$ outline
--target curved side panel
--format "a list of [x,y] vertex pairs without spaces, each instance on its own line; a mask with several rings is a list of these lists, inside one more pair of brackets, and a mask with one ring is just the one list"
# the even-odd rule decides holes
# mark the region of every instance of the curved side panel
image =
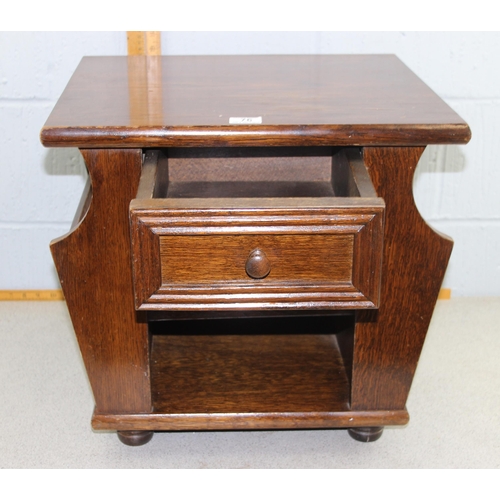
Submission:
[[353,410],[387,409],[404,409],[414,374],[453,246],[452,240],[437,233],[423,220],[414,202],[412,185],[414,172],[424,147],[407,148],[382,147],[364,149],[364,159],[378,196],[383,197],[386,204],[386,211],[380,304],[379,311],[365,311],[358,313],[355,332],[354,365],[351,401]]
[[51,249],[96,402],[96,410],[107,412],[149,412],[151,408],[147,325],[135,311],[134,305],[129,228],[129,203],[136,194],[141,172],[142,151],[138,149],[128,150],[81,150],[92,182],[92,195],[86,213],[73,230],[65,236],[52,242]]

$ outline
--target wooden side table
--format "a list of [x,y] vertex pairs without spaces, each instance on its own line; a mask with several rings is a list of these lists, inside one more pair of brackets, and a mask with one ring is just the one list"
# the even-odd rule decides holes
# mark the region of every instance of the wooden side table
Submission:
[[452,247],[452,241],[429,228],[415,208],[412,191],[413,173],[427,144],[462,144],[471,138],[468,125],[394,56],[87,57],[82,60],[40,134],[45,147],[80,147],[90,178],[71,231],[50,245],[95,399],[93,428],[116,430],[124,444],[145,444],[156,430],[347,428],[354,439],[371,442],[380,436],[385,425],[405,425],[409,419],[405,404]]

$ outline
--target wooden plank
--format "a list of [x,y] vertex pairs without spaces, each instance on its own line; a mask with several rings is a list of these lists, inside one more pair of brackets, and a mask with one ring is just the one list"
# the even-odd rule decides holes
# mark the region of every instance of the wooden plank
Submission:
[[59,301],[64,300],[62,290],[0,290],[0,301]]
[[92,427],[96,430],[128,430],[179,431],[214,430],[245,430],[268,429],[311,429],[367,427],[385,425],[406,425],[409,420],[409,413],[405,410],[387,411],[382,410],[370,411],[309,412],[237,413],[212,413],[178,414],[153,413],[149,414],[103,414],[95,411],[92,420]]
[[82,153],[92,182],[93,192],[92,201],[83,220],[73,231],[51,243],[51,249],[96,402],[96,410],[104,412],[148,412],[151,408],[149,369],[148,327],[143,318],[136,314],[133,305],[133,281],[131,264],[128,208],[131,200],[136,194],[142,167],[142,150],[83,150]]
[[[215,413],[335,412],[349,410],[349,384],[335,336],[327,334],[317,335],[307,333],[291,335],[274,334],[220,335],[203,334],[159,335],[154,337],[152,355],[152,389],[155,412],[170,414]],[[199,322],[196,331],[207,332],[207,327]],[[286,320],[276,321],[277,325],[290,323]],[[316,323],[329,323],[319,318]],[[301,320],[312,323],[311,318]]]
[[[313,56],[264,56],[87,57],[83,59],[42,130],[42,143],[47,146],[98,148],[110,147],[235,146],[336,146],[445,144],[466,143],[470,138],[470,131],[466,123],[394,56],[343,56],[335,55]],[[231,125],[228,120],[236,114],[243,116],[262,116],[263,124],[245,125]]]
[[383,408],[387,410],[404,410],[414,374],[453,246],[452,240],[433,231],[422,218],[413,200],[413,175],[424,148],[364,148],[364,159],[377,193],[386,202],[383,264],[384,268],[380,296],[380,308],[376,311],[360,311],[356,318],[351,409],[358,411],[367,411]]
[[[349,308],[378,307],[378,272],[375,268],[382,264],[371,257],[381,245],[383,208],[376,199],[363,202],[366,206],[353,209],[316,207],[310,204],[302,209],[281,207],[281,198],[272,209],[215,209],[217,200],[210,199],[210,209],[149,209],[150,203],[161,201],[166,208],[171,199],[161,200],[135,200],[131,205],[132,243],[134,258],[136,306],[139,310],[167,309],[248,308],[274,309],[283,308]],[[270,276],[261,282],[254,282],[245,275],[245,263],[251,251],[256,248],[269,252],[268,256],[273,266]],[[176,263],[174,253],[183,261],[183,273],[189,273],[192,279],[182,278],[170,265]],[[328,264],[332,257],[337,264],[344,263],[338,269],[341,273],[333,276]],[[209,248],[219,248],[217,259],[205,260]],[[356,271],[351,280],[349,270],[359,265],[370,269]],[[163,266],[164,270],[160,289],[157,278]],[[306,249],[319,244],[309,257]],[[344,238],[349,235],[354,236],[354,241]],[[263,205],[265,200],[259,198],[259,205]],[[186,244],[190,251],[186,256]],[[332,239],[336,242],[332,250]]]

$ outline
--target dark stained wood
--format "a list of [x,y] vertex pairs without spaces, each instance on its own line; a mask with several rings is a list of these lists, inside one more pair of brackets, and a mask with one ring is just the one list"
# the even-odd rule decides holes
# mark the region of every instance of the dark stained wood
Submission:
[[265,146],[370,146],[400,144],[406,146],[417,146],[425,144],[466,144],[471,136],[467,126],[459,124],[451,124],[442,128],[431,125],[386,125],[382,127],[371,125],[346,126],[338,125],[319,125],[304,127],[284,125],[278,127],[266,126],[252,126],[188,127],[184,128],[164,127],[156,129],[119,127],[93,128],[65,127],[47,127],[41,136],[43,144],[48,147],[123,148],[137,148],[142,144],[148,147],[196,147],[213,146],[228,147],[237,146],[242,147]]
[[411,384],[453,245],[450,239],[433,231],[423,220],[414,203],[412,188],[414,172],[424,148],[364,148],[364,159],[378,195],[384,198],[386,205],[383,263],[383,273],[379,310],[371,312],[358,312],[355,335],[352,395],[352,410],[391,409],[404,409]]
[[51,249],[80,348],[95,398],[97,410],[107,412],[147,412],[151,410],[147,326],[134,310],[128,214],[129,201],[135,196],[141,172],[142,154],[141,150],[83,150],[82,152],[92,183],[92,198],[85,216],[69,234],[52,242]]
[[348,429],[349,435],[354,439],[361,442],[372,442],[378,440],[381,436],[383,432],[384,427],[359,427],[357,428],[352,428]]
[[329,316],[334,316],[338,319],[353,315],[353,311],[339,310],[250,310],[216,311],[205,310],[201,311],[147,311],[147,319],[153,324],[160,321],[180,320],[217,319],[231,319],[254,318],[298,317]]
[[[361,159],[359,148],[323,148],[319,147],[297,148],[270,147],[266,148],[169,148],[161,151],[169,158],[158,170],[167,181],[161,187],[155,186],[155,198],[240,198],[257,197],[261,198],[296,197],[307,197],[360,196],[353,170],[357,171],[360,184],[369,185],[370,181]],[[376,197],[373,187],[370,194],[362,197]],[[147,198],[138,192],[138,198]],[[362,173],[365,169],[364,179]]]
[[259,248],[255,248],[255,249],[251,251],[247,259],[245,266],[245,270],[248,276],[254,279],[262,279],[268,276],[271,270],[271,264],[265,252]]
[[[154,336],[151,366],[154,409],[158,413],[222,413],[331,412],[349,410],[349,386],[334,335],[223,335],[209,334],[204,335]],[[193,329],[201,328],[201,324],[196,324]]]
[[129,446],[141,446],[147,443],[153,438],[154,432],[146,431],[136,431],[118,431],[117,434],[120,441],[125,444]]
[[70,231],[76,228],[76,227],[81,221],[85,216],[89,208],[90,204],[92,200],[92,194],[91,181],[90,177],[88,177],[80,200],[79,204],[75,213],[74,219],[73,219]]
[[[141,57],[86,57],[81,62],[42,131],[42,143],[47,146],[105,147],[232,146],[338,146],[369,145],[418,145],[467,142],[471,137],[467,124],[403,64],[393,55],[305,55],[299,56],[177,56],[145,59],[141,65]],[[229,117],[262,117],[262,125],[229,125]],[[143,78],[144,66],[156,67],[154,79]],[[150,106],[149,96],[153,94],[160,106]],[[162,83],[160,97],[158,91],[160,78]],[[133,83],[134,91],[130,91],[129,82]]]
[[390,411],[379,410],[373,411],[306,412],[248,413],[215,413],[169,414],[156,413],[146,414],[103,414],[95,412],[92,419],[92,427],[97,430],[112,430],[121,429],[125,430],[180,431],[218,430],[294,429],[314,429],[363,427],[374,426],[405,425],[409,422],[408,412],[404,410]]
[[[377,308],[380,277],[384,202],[375,194],[358,149],[339,150],[310,148],[302,152],[296,148],[281,150],[274,148],[267,152],[258,150],[250,155],[257,160],[258,177],[273,175],[260,170],[260,166],[278,169],[289,160],[314,158],[312,164],[306,163],[305,169],[312,167],[313,175],[328,176],[331,187],[349,197],[331,197],[287,199],[258,198],[258,208],[254,201],[247,198],[220,198],[153,199],[156,179],[167,176],[158,163],[154,173],[156,153],[148,152],[138,194],[139,198],[131,203],[131,229],[136,308],[145,310],[172,309],[204,310],[208,307],[215,309],[330,308]],[[168,176],[175,178],[213,180],[213,173],[203,174],[204,166],[235,178],[254,179],[253,175],[239,170],[239,161],[248,150],[220,149],[174,151],[173,156],[181,159],[181,164],[170,164],[172,150],[163,150],[160,155],[168,159]],[[258,248],[265,253],[270,267],[258,282],[248,273],[247,262],[250,252]],[[374,198],[359,198],[360,190]],[[162,187],[161,192],[167,194],[170,190],[170,184],[166,190]],[[218,191],[223,197],[227,191]],[[246,171],[251,167],[244,163]]]
[[[339,285],[352,283],[354,234],[325,235],[309,234],[299,234],[263,235],[256,234],[236,235],[209,235],[202,236],[160,236],[160,251],[162,271],[162,284],[169,287],[207,284],[211,287],[236,285],[243,292],[242,286],[268,286],[280,287],[295,282],[297,286],[311,284],[316,285],[329,281]],[[255,254],[252,258],[249,254],[260,248],[261,254],[265,254],[266,270],[262,275],[257,270],[259,257]],[[249,272],[251,266],[260,279],[266,277],[262,282],[254,283],[254,275]],[[254,262],[254,266],[249,265],[249,259]]]
[[[347,208],[339,201],[340,208],[313,207],[317,201],[306,203],[302,209],[293,201],[275,203],[276,208],[247,209],[236,207],[246,201],[237,200],[234,207],[216,208],[216,200],[208,199],[205,208],[189,208],[190,200],[186,201],[184,210],[175,208],[176,200],[135,200],[131,205],[131,228],[136,301],[136,307],[143,310],[174,309],[204,310],[208,308],[217,309],[342,308],[377,308],[380,274],[384,206],[380,199],[360,199],[362,203]],[[270,260],[272,270],[266,278],[258,281],[249,278],[244,268],[250,251],[260,247]],[[263,206],[264,200],[259,198],[259,206]]]
[[[184,56],[158,58],[84,58],[43,129],[42,142],[48,146],[80,146],[93,184],[84,195],[70,234],[52,243],[53,254],[96,402],[92,424],[95,429],[118,430],[121,441],[132,446],[146,443],[156,430],[346,428],[354,439],[367,442],[379,439],[384,426],[407,424],[406,401],[453,243],[432,230],[422,219],[412,198],[413,173],[426,144],[463,144],[471,138],[468,125],[394,56]],[[229,125],[229,117],[262,117],[262,124]]]
[[[217,331],[219,335],[232,335],[237,330],[238,334],[247,335],[258,333],[271,335],[283,332],[290,334],[334,334],[338,336],[347,332],[353,335],[354,311],[330,311],[328,312],[312,310],[308,311],[287,311],[283,312],[267,311],[236,311],[227,312],[221,315],[205,311],[198,313],[190,312],[189,317],[185,317],[182,311],[170,312],[161,319],[153,320],[150,326],[150,334],[155,335],[163,335],[168,334],[183,335],[193,333],[192,327],[196,329],[196,333],[200,334]],[[183,321],[189,319],[195,321]]]
[[[296,317],[225,320],[157,322],[153,324],[152,383],[154,410],[149,423],[136,416],[118,416],[94,414],[93,423],[94,428],[110,428],[119,421],[119,428],[128,429],[140,428],[166,430],[213,429],[342,427],[348,422],[354,426],[373,421],[375,415],[354,415],[349,412],[349,384],[343,361],[336,342],[337,335],[353,335],[353,319],[352,314],[334,317]],[[405,412],[377,415],[387,422],[408,421]]]
[[[334,155],[331,167],[331,180],[332,188],[336,196],[345,198],[348,197],[359,197],[360,195],[359,189],[352,171],[352,167],[355,162],[350,162],[350,158],[362,155],[361,154],[358,148],[342,148]],[[372,198],[377,196],[368,196]]]

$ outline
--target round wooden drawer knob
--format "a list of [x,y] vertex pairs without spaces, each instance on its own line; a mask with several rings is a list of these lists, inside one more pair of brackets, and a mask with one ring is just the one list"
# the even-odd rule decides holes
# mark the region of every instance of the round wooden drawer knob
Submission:
[[266,277],[269,273],[271,269],[271,265],[266,255],[262,250],[258,249],[254,249],[249,255],[246,264],[245,268],[248,275],[252,278],[257,279],[261,279]]

